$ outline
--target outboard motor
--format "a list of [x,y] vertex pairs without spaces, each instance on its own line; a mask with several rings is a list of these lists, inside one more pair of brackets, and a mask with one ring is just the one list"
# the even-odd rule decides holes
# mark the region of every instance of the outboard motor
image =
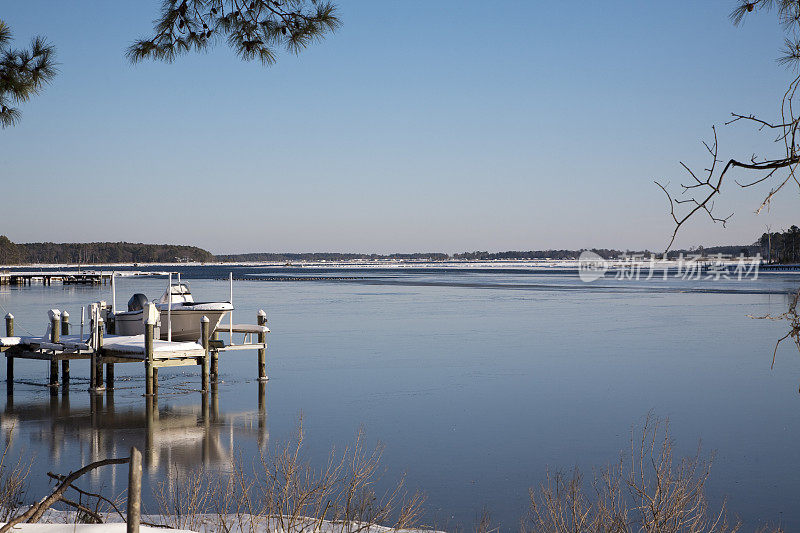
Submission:
[[128,302],[128,311],[138,311],[144,309],[144,308],[148,301],[146,295],[139,293],[137,293],[132,296]]

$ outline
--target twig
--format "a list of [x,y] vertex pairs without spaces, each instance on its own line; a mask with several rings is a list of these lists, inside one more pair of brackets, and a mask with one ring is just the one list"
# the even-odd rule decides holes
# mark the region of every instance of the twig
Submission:
[[[117,513],[123,520],[127,520],[125,516],[119,509],[115,503],[111,500],[97,493],[92,493],[79,488],[73,484],[70,484],[69,487],[75,490],[80,494],[86,496],[96,498],[101,501],[104,501],[110,505]],[[48,472],[47,475],[53,479],[60,481],[64,481],[65,476]]]
[[25,521],[29,523],[36,523],[42,516],[45,511],[55,503],[60,500],[63,494],[75,480],[92,470],[104,466],[116,464],[127,464],[130,460],[128,457],[122,458],[108,459],[94,462],[68,475],[60,485],[48,496],[43,499],[39,502],[35,503],[24,513],[10,520],[0,528],[0,533],[6,533],[14,526]]
[[80,503],[74,502],[62,496],[59,501],[60,501],[70,506],[74,507],[80,511],[90,516],[99,524],[103,523],[101,516],[93,511],[82,505]]

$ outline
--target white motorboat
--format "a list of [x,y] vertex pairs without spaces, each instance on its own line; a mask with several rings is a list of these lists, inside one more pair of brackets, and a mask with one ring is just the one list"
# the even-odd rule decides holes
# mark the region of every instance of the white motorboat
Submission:
[[167,340],[171,334],[171,341],[195,341],[199,339],[201,334],[201,322],[203,315],[209,319],[211,333],[217,328],[225,314],[233,311],[234,307],[231,302],[195,302],[188,286],[184,283],[171,284],[159,301],[150,303],[144,294],[137,293],[132,296],[128,303],[128,311],[114,312],[115,330],[116,335],[136,335],[144,333],[144,321],[148,304],[153,303],[160,314],[160,336],[161,340]]

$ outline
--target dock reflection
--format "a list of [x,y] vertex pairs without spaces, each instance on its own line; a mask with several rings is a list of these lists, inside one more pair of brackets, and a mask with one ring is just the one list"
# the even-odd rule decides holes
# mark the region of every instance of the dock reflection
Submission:
[[200,403],[192,405],[174,405],[157,396],[145,398],[131,404],[129,397],[123,406],[116,406],[113,389],[102,395],[90,395],[88,403],[80,406],[71,405],[69,394],[50,396],[49,400],[18,401],[9,397],[0,416],[0,429],[6,443],[18,442],[36,449],[39,456],[46,450],[53,466],[78,462],[84,464],[106,458],[128,455],[131,445],[142,450],[144,468],[151,472],[164,468],[192,473],[199,466],[219,465],[223,468],[233,460],[236,442],[242,438],[254,440],[260,449],[265,449],[269,439],[266,403],[266,383],[258,383],[258,410],[235,413],[220,411],[220,395],[214,392],[202,395]]

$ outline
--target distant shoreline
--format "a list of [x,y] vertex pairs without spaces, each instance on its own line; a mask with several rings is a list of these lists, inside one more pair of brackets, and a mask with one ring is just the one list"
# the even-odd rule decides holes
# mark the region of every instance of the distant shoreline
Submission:
[[[369,260],[361,259],[339,260],[263,261],[221,261],[199,262],[132,262],[83,264],[71,263],[38,263],[7,265],[0,265],[0,270],[8,270],[12,271],[50,269],[58,268],[79,270],[112,270],[116,268],[134,269],[138,267],[148,268],[159,267],[230,267],[251,266],[297,268],[394,268],[398,269],[409,268],[500,268],[504,267],[517,268],[537,268],[548,269],[565,268],[576,269],[581,263],[580,259],[500,259],[482,260],[460,259],[438,260],[410,259],[379,259]],[[633,265],[646,266],[652,265],[657,268],[675,267],[682,263],[679,259],[658,259],[652,262],[648,258],[634,259],[606,259],[607,266],[611,268]],[[702,262],[720,262],[724,264],[734,264],[740,261],[737,257],[719,259],[713,256],[696,259]],[[752,257],[744,260],[751,261],[756,260]]]

